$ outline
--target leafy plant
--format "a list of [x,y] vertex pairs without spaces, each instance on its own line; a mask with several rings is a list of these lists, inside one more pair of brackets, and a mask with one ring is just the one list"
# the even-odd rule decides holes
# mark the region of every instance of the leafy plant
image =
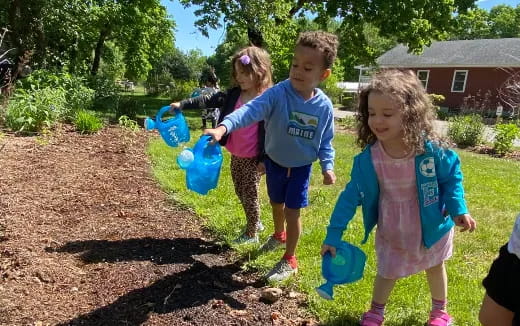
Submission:
[[61,88],[55,88],[47,87],[42,89],[26,90],[21,88],[17,89],[14,95],[9,102],[6,111],[5,122],[7,126],[14,131],[25,133],[36,132],[40,131],[44,128],[50,128],[55,124],[59,117],[63,115],[66,110],[66,96],[65,91]]
[[118,122],[119,126],[124,129],[135,132],[139,130],[140,128],[138,124],[135,120],[130,119],[128,116],[124,115],[123,115],[119,117]]
[[347,117],[340,118],[336,120],[339,125],[347,129],[351,129],[352,130],[356,128],[357,122],[355,116],[345,116]]
[[189,98],[193,90],[194,89],[198,86],[196,81],[191,81],[175,80],[172,86],[170,87],[169,92],[169,97],[174,100],[179,100],[187,98]]
[[76,113],[76,115],[74,120],[74,124],[77,130],[81,133],[94,133],[103,128],[103,123],[101,119],[95,115],[85,110],[81,110]]
[[496,136],[495,137],[494,148],[497,154],[502,155],[506,154],[506,153],[510,152],[513,146],[513,142],[520,134],[520,128],[516,124],[511,123],[507,124],[497,124],[495,127]]
[[474,146],[482,142],[482,138],[484,130],[484,125],[482,121],[482,116],[475,114],[470,115],[460,116],[453,117],[449,119],[448,135],[452,141],[462,148],[470,146]]
[[58,119],[68,121],[72,120],[76,111],[83,109],[90,109],[93,103],[95,91],[89,88],[85,85],[86,81],[84,78],[72,75],[66,72],[56,72],[40,69],[33,72],[26,78],[18,81],[18,87],[24,89],[29,92],[47,88],[64,90],[66,103],[64,104],[62,109],[59,113]]
[[433,94],[428,94],[429,97],[432,104],[437,105],[438,105],[444,102],[445,100],[445,96],[441,94],[437,94],[431,93]]

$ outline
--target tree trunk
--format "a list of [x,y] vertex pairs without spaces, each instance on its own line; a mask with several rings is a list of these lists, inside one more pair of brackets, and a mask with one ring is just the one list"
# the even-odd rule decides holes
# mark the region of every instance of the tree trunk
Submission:
[[103,29],[100,33],[96,46],[95,50],[95,54],[91,70],[91,75],[95,76],[97,73],[99,69],[101,59],[103,54],[104,48],[104,43],[110,33],[111,32],[107,29]]
[[24,50],[21,42],[22,38],[20,34],[19,22],[21,21],[21,0],[13,0],[10,5],[8,9],[8,14],[9,32],[5,35],[7,35],[10,42],[6,48],[15,48],[8,55],[14,57],[14,67],[11,74],[11,79],[15,80],[18,71],[18,67],[20,62],[20,58],[24,52]]

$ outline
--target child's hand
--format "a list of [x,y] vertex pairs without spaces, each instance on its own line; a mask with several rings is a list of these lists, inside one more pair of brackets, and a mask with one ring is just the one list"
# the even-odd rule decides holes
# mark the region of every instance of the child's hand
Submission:
[[180,107],[180,102],[174,102],[170,104],[170,108],[169,111],[170,113],[174,113],[175,108],[176,109],[179,109]]
[[324,244],[323,243],[321,250],[321,256],[324,256],[326,252],[330,252],[331,256],[334,258],[336,255],[336,248],[332,246]]
[[323,184],[326,185],[330,185],[335,183],[336,179],[336,177],[333,171],[332,170],[328,170],[323,172],[322,171],[323,177]]
[[266,172],[266,170],[264,162],[258,162],[257,165],[257,171],[260,175],[264,175]]
[[213,139],[214,140],[213,143],[215,143],[221,140],[222,136],[225,135],[227,130],[225,126],[221,125],[220,125],[213,129],[205,129],[203,132],[204,135],[210,135]]
[[474,231],[476,227],[476,221],[468,214],[464,214],[456,216],[453,219],[456,225],[460,227],[462,227],[461,232],[463,232],[467,230],[470,232]]

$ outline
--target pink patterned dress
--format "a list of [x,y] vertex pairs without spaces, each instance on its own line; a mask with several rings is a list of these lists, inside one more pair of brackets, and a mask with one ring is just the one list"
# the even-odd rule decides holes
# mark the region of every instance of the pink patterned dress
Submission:
[[418,201],[415,168],[415,158],[413,154],[404,158],[396,159],[389,156],[384,150],[379,141],[371,149],[372,158],[380,187],[379,212],[375,243],[378,266],[378,273],[382,278],[395,279],[405,277],[435,266],[452,256],[453,229],[449,232],[429,249],[425,247],[422,241],[422,235]]

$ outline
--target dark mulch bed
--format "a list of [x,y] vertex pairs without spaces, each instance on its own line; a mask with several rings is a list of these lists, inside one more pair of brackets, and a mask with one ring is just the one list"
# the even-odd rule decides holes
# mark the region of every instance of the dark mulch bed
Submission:
[[50,139],[8,136],[1,141],[5,145],[0,153],[0,286],[0,325],[293,325],[309,325],[315,323],[304,310],[305,296],[287,292],[278,302],[270,305],[259,300],[262,283],[258,282],[258,275],[243,272],[240,263],[229,249],[219,246],[202,229],[200,220],[190,212],[176,207],[156,185],[144,152],[148,137],[145,133],[130,134],[118,128],[108,128],[96,135],[82,136],[64,128]]

